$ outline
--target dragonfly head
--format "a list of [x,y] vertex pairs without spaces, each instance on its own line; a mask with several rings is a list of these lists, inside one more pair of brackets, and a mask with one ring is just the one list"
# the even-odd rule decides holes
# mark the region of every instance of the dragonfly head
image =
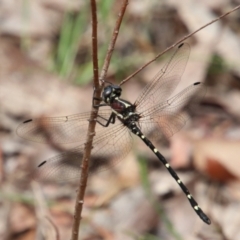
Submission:
[[115,99],[119,98],[121,95],[122,90],[120,86],[116,85],[109,85],[105,87],[102,93],[102,97],[104,101],[104,102],[108,103],[112,103]]

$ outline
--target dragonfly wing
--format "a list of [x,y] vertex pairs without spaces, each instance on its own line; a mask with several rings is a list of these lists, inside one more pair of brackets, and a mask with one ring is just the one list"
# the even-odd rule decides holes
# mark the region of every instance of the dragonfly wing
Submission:
[[[113,165],[117,163],[127,155],[131,148],[132,144],[132,139],[129,130],[124,126],[120,123],[112,125],[107,128],[105,128],[97,134],[93,141],[93,148],[91,153],[91,157],[89,165],[89,169],[90,173],[95,171],[99,171],[110,168]],[[80,166],[81,166],[84,149],[85,144],[81,144],[81,145],[68,151],[62,153],[58,155],[48,159],[39,164],[35,174],[34,175],[36,181],[42,180],[53,179],[58,182],[67,182],[73,180],[79,180],[80,174]]]
[[[18,126],[17,131],[17,135],[27,140],[38,142],[47,142],[51,141],[55,143],[61,143],[63,144],[68,143],[81,142],[85,140],[86,135],[87,131],[87,127],[89,123],[88,120],[90,117],[90,111],[85,113],[81,113],[73,115],[60,117],[51,117],[32,119],[25,121]],[[111,113],[111,109],[107,109],[103,110],[99,110],[99,115],[103,116],[104,118],[108,119]]]
[[[158,139],[162,133],[165,137],[169,138],[170,137],[181,129],[185,124],[189,117],[185,110],[185,112],[180,111],[184,106],[186,109],[191,109],[195,107],[197,102],[204,97],[206,92],[206,88],[203,83],[194,83],[163,103],[161,104],[156,104],[143,112],[141,114],[142,117],[139,122],[141,127],[144,132],[151,134],[153,139]],[[159,132],[155,130],[158,128]]]
[[148,107],[153,105],[157,102],[165,102],[167,99],[173,92],[177,86],[181,79],[181,77],[186,67],[190,52],[190,46],[186,43],[184,43],[179,45],[172,55],[170,59],[166,64],[156,75],[153,79],[152,82],[147,85],[146,86],[134,104],[139,107],[138,108],[140,112],[144,111]]

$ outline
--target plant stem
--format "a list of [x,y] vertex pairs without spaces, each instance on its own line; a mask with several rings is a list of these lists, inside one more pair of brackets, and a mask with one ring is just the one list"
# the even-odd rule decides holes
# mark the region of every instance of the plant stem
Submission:
[[[110,42],[104,63],[100,78],[102,83],[101,86],[99,85],[98,66],[98,60],[97,37],[97,17],[96,0],[90,0],[91,4],[92,20],[92,51],[93,71],[94,79],[93,77],[94,97],[100,98],[102,89],[104,85],[104,79],[106,76],[107,72],[118,34],[125,11],[128,4],[128,0],[124,0],[113,32],[112,38]],[[90,116],[87,136],[85,144],[85,149],[80,170],[81,172],[81,176],[79,182],[79,187],[77,192],[77,196],[75,204],[75,208],[74,217],[71,240],[78,240],[80,223],[81,221],[81,216],[84,200],[83,202],[86,187],[87,185],[88,172],[90,156],[92,147],[93,139],[95,132],[95,127],[96,123],[95,119],[97,118],[98,108],[92,107],[91,115]]]
[[201,30],[214,23],[215,22],[219,21],[222,18],[239,9],[240,7],[240,5],[238,5],[238,6],[216,18],[210,22],[204,25],[198,29],[182,38],[169,47],[167,48],[156,56],[156,57],[145,64],[133,73],[123,80],[121,82],[119,85],[123,85],[124,83],[128,81],[132,78],[149,65],[153,62],[155,61],[161,56],[165,53],[173,48],[179,44],[192,36]]

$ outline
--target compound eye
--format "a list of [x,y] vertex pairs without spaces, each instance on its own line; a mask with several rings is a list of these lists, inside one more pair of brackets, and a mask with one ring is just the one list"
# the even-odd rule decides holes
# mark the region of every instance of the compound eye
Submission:
[[112,91],[112,88],[109,86],[105,88],[103,92],[103,96],[107,97],[111,95]]
[[118,96],[120,96],[122,91],[121,87],[117,86],[119,85],[114,85],[113,87],[114,93]]

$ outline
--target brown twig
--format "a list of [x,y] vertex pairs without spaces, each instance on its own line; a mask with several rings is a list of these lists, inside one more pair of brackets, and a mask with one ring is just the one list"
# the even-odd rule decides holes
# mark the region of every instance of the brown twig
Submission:
[[[99,87],[99,81],[98,64],[98,54],[97,31],[97,13],[96,4],[95,0],[91,0],[92,18],[92,50],[93,68],[94,79],[93,77],[94,85],[94,86],[97,90]],[[99,93],[99,98],[100,96],[100,91]]]
[[122,3],[122,6],[120,11],[118,15],[118,19],[117,20],[112,34],[112,38],[108,47],[108,49],[106,57],[104,61],[104,64],[101,73],[100,77],[100,81],[103,83],[106,76],[107,72],[110,62],[112,54],[119,32],[119,31],[122,21],[124,15],[129,1],[128,0],[124,0]]
[[169,47],[164,50],[164,51],[160,53],[153,59],[145,64],[129,76],[126,79],[122,80],[120,84],[118,85],[123,85],[124,83],[128,81],[132,78],[149,65],[153,62],[155,61],[161,56],[165,53],[170,50],[176,46],[180,43],[184,41],[198,32],[203,29],[224,17],[237,10],[240,8],[240,5],[238,5],[238,6],[234,8],[226,13],[225,13],[208,23],[191,33],[182,38]]
[[[96,121],[93,120],[97,118],[98,109],[93,107],[92,107],[86,140],[85,145],[85,151],[82,159],[81,174],[79,185],[78,192],[75,205],[75,209],[73,225],[72,232],[72,240],[78,240],[80,222],[81,220],[81,216],[85,191],[87,185],[88,171],[89,162],[92,146],[93,138],[95,134],[95,129]],[[95,93],[95,97],[99,98],[101,93],[99,86],[98,73],[98,67],[97,34],[97,17],[96,2],[95,0],[91,0],[92,24],[92,50],[93,72],[94,77],[93,81],[94,89],[96,89]]]
[[53,227],[55,231],[56,235],[56,240],[60,240],[60,236],[59,231],[57,227],[53,221],[48,217],[46,215],[46,218],[50,223]]
[[[75,205],[75,209],[73,225],[72,232],[72,240],[78,240],[80,222],[81,220],[81,216],[85,191],[87,185],[88,171],[89,162],[92,146],[93,138],[95,134],[95,129],[96,121],[93,120],[97,118],[98,110],[97,108],[92,107],[91,115],[90,115],[88,131],[85,146],[85,150],[82,163],[81,170],[81,176],[80,178],[78,192]],[[95,0],[91,0],[92,24],[92,57],[93,61],[94,87],[94,93],[96,98],[100,98],[101,92],[103,85],[100,87],[99,83],[98,68],[97,40],[97,17],[96,2]],[[112,38],[110,42],[107,54],[104,63],[100,78],[101,82],[104,83],[104,79],[106,76],[112,54],[121,24],[123,16],[125,12],[128,2],[128,0],[124,0],[122,6],[121,11],[120,11],[118,19],[115,26]]]

